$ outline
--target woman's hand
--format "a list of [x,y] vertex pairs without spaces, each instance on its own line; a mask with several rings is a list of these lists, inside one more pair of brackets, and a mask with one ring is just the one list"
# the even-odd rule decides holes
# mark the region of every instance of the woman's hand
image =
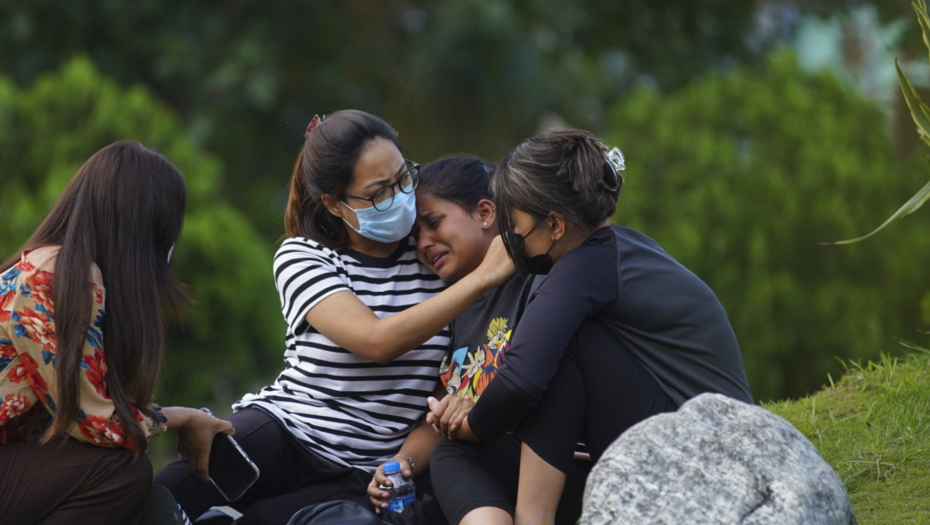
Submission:
[[165,408],[169,423],[169,428],[176,429],[177,441],[176,447],[180,458],[188,464],[189,468],[205,481],[209,480],[208,469],[209,457],[213,438],[217,433],[236,434],[231,422],[214,417],[212,414],[192,408]]
[[444,437],[451,440],[457,439],[457,431],[463,426],[465,418],[474,406],[474,402],[469,399],[455,396],[447,395],[442,400],[438,400],[434,397],[429,397],[428,402],[430,410],[426,417],[427,423],[432,425],[435,430]]
[[[375,508],[375,512],[380,515],[384,509],[388,509],[388,504],[387,500],[391,495],[379,487],[384,486],[392,487],[392,482],[384,473],[384,465],[382,464],[377,468],[372,480],[369,485],[367,491],[371,503]],[[409,480],[412,476],[409,466],[401,470],[404,478]]]
[[492,241],[482,262],[474,271],[480,275],[484,275],[488,280],[492,288],[498,287],[504,284],[515,272],[515,267],[507,252],[500,235],[498,235]]

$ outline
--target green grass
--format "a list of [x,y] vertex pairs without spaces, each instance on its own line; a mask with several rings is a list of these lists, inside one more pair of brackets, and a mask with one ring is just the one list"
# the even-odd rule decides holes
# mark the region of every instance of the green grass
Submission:
[[930,351],[920,350],[908,357],[895,359],[884,356],[876,363],[851,363],[841,379],[813,395],[799,400],[762,404],[765,408],[788,420],[812,441],[825,459],[837,472],[848,490],[853,508],[861,525],[916,524],[930,524]]
[[[930,352],[923,350],[904,358],[893,359],[883,355],[879,362],[849,364],[843,377],[837,382],[806,398],[774,403],[763,403],[763,407],[786,419],[807,436],[844,482],[860,525],[930,524]],[[171,436],[162,436],[153,461],[158,466],[175,458]]]

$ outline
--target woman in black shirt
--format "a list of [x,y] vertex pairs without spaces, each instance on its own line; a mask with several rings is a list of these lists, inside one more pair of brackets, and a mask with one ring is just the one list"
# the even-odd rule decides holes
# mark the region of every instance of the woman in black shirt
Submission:
[[[469,414],[448,425],[458,439],[491,439],[511,429],[523,441],[515,523],[552,523],[577,441],[585,442],[595,462],[622,431],[657,413],[674,410],[688,399],[705,392],[721,393],[746,402],[752,402],[737,341],[724,309],[710,288],[648,237],[633,230],[608,224],[622,186],[623,157],[619,150],[609,150],[592,135],[578,129],[537,135],[517,147],[497,166],[492,183],[504,243],[518,270],[524,273],[547,274],[529,300],[503,366]],[[482,515],[478,507],[459,521],[464,524],[480,517],[482,523],[509,522],[498,513]],[[441,419],[444,405],[433,406],[433,418]],[[441,470],[434,453],[434,472]]]

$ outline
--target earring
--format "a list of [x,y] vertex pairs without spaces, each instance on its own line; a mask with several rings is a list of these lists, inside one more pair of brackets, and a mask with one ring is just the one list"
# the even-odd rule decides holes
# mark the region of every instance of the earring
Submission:
[[487,226],[487,222],[483,222],[482,225],[486,227]]

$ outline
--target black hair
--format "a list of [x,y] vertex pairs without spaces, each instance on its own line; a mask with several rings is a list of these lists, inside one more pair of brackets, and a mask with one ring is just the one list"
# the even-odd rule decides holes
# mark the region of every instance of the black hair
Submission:
[[497,165],[491,185],[498,213],[500,228],[506,248],[520,271],[525,273],[528,269],[520,267],[525,258],[516,252],[516,246],[522,246],[522,240],[513,230],[512,211],[516,209],[541,218],[553,213],[585,230],[591,230],[614,213],[624,179],[608,159],[606,147],[589,132],[581,130],[564,130],[537,135],[520,144]]
[[103,148],[88,159],[68,184],[42,223],[18,251],[0,266],[0,273],[15,265],[24,252],[47,246],[61,246],[55,261],[53,285],[54,323],[57,345],[55,357],[58,395],[53,423],[43,437],[43,442],[67,433],[74,425],[79,409],[81,363],[92,303],[89,285],[94,264],[100,269],[105,290],[105,321],[102,327],[104,351],[107,365],[106,386],[117,415],[131,435],[137,455],[145,451],[148,442],[131,407],[150,417],[155,417],[152,404],[163,353],[164,331],[163,314],[168,308],[178,312],[189,299],[183,286],[173,275],[167,263],[168,252],[180,236],[188,193],[180,173],[165,157],[135,142],[121,141]]
[[290,193],[285,216],[285,226],[287,237],[299,236],[312,239],[332,249],[345,247],[348,243],[348,235],[341,219],[332,215],[326,208],[322,200],[323,194],[341,198],[352,181],[355,165],[375,139],[382,138],[390,141],[403,151],[402,145],[396,131],[380,118],[359,110],[342,110],[326,116],[307,135],[303,146],[297,157],[291,179]]
[[420,180],[417,190],[417,194],[427,194],[456,204],[467,211],[472,212],[476,210],[481,199],[491,199],[490,184],[493,167],[481,158],[469,155],[453,155],[429,163],[420,170]]

